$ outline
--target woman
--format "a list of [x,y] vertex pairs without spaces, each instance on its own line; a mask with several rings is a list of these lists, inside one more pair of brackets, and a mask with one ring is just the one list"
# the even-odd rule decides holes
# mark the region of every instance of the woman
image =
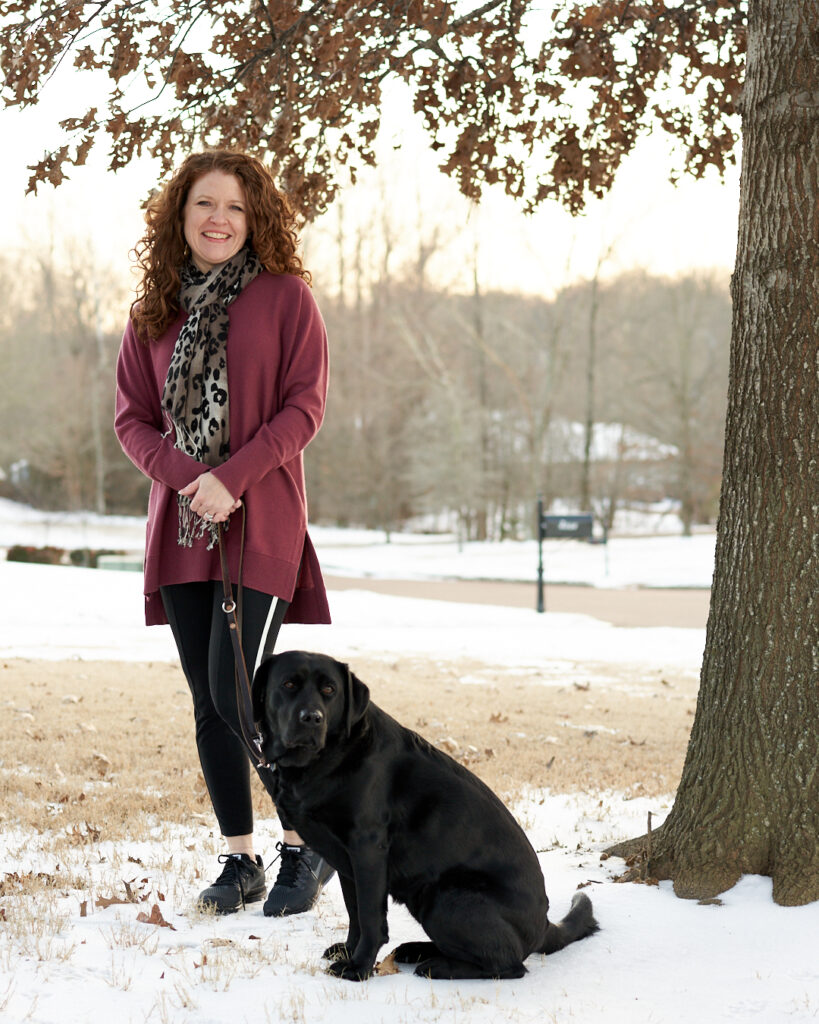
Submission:
[[[200,894],[200,903],[229,914],[266,896],[264,865],[254,849],[249,763],[241,738],[234,681],[235,666],[224,612],[217,534],[222,523],[232,584],[237,584],[242,551],[242,645],[251,675],[265,630],[277,602],[290,602],[285,621],[330,622],[321,571],[308,535],[302,452],[321,426],[327,387],[327,340],[298,252],[293,213],[262,163],[245,154],[220,150],[191,155],[147,205],[147,230],[136,251],[142,280],[122,342],[117,369],[116,433],[126,454],[152,481],[148,514],[144,584],[147,625],[169,622],[193,699],[197,747],[208,790],[227,848],[220,877]],[[281,867],[263,908],[266,915],[302,912],[312,906],[332,870],[282,821]]]

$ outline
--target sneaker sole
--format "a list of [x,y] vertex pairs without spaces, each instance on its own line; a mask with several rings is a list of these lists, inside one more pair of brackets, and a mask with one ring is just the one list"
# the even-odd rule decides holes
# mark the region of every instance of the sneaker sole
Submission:
[[267,891],[263,891],[257,895],[250,895],[246,896],[241,904],[231,907],[221,907],[217,904],[206,900],[198,900],[195,908],[201,912],[215,913],[216,915],[223,916],[237,913],[251,904],[259,902],[264,899]]
[[281,910],[268,910],[266,906],[262,909],[265,917],[281,917],[294,915],[307,912],[315,906],[319,899],[323,890],[323,887],[317,891],[311,902],[297,909],[286,908]]

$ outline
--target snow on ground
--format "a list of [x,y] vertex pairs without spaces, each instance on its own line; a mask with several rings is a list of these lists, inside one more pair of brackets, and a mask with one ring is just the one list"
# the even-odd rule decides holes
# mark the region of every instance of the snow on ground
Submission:
[[[389,544],[378,534],[365,535],[357,542],[346,537],[342,531],[310,528],[324,570],[330,575],[378,578],[500,580],[533,581],[537,578],[538,546],[535,540],[459,544],[454,539],[446,537],[439,539],[415,535],[393,534]],[[562,540],[548,540],[543,543],[544,578],[549,583],[571,583],[613,588],[636,586],[710,588],[713,571],[714,534],[696,534],[692,536],[613,537],[606,545]]]
[[[450,535],[390,534],[389,542],[382,531],[348,530],[311,525],[310,532],[327,575],[404,579],[444,579],[536,581],[538,564],[538,547],[535,540],[461,544]],[[714,533],[699,533],[687,538],[660,532],[642,536],[615,536],[605,545],[552,539],[543,543],[544,576],[548,583],[578,583],[611,588],[635,586],[710,587],[713,569]],[[141,552],[144,541],[144,520],[137,517],[102,517],[89,513],[43,513],[0,498],[0,549],[15,544],[62,547],[68,549],[89,547]],[[623,516],[623,522],[633,529],[670,522],[669,518]]]
[[[318,649],[347,660],[364,653],[388,657],[403,653],[449,658],[467,656],[498,665],[532,667],[550,660],[583,660],[590,663],[668,663],[697,672],[701,658],[705,631],[686,629],[620,629],[583,615],[539,614],[532,610],[399,598],[355,590],[330,593],[333,627],[285,625],[279,647]],[[119,658],[129,660],[175,660],[176,654],[168,629],[142,627],[141,574],[0,562],[0,614],[6,627],[0,637],[0,654],[7,656]],[[310,530],[325,572],[349,577],[497,579],[523,579],[534,583],[537,570],[537,548],[533,542],[475,543],[461,547],[453,540],[398,534],[387,544],[382,533],[360,530],[345,531],[318,527]],[[691,537],[649,536],[616,540],[605,546],[555,540],[545,544],[546,581],[569,580],[603,586],[626,585],[709,586],[712,572],[714,538],[708,534]],[[139,550],[145,522],[136,518],[42,513],[0,500],[0,547],[16,543]]]
[[[355,590],[329,593],[333,626],[284,625],[278,647],[320,650],[344,660],[355,660],[356,655],[392,657],[405,654],[445,658],[470,657],[500,666],[536,666],[555,660],[673,665],[697,672],[701,658],[705,630],[666,628],[621,629],[583,615],[541,614],[531,610],[393,597]],[[0,562],[0,656],[58,659],[69,657],[129,660],[176,660],[176,652],[168,627],[144,628],[141,574]]]
[[0,499],[0,548],[7,548],[15,544],[40,547],[52,546],[70,549],[83,548],[140,550],[144,544],[145,534],[145,518],[126,516],[103,516],[87,513],[42,511],[5,499]]
[[[623,862],[599,860],[599,852],[613,840],[644,831],[647,811],[658,826],[671,800],[628,800],[616,792],[564,795],[535,790],[514,809],[540,855],[555,917],[563,915],[576,888],[587,883],[602,929],[597,935],[548,958],[531,957],[525,979],[501,982],[428,982],[403,971],[358,985],[332,979],[322,972],[321,949],[343,933],[344,908],[334,879],[315,912],[292,919],[266,920],[258,907],[222,920],[191,914],[191,901],[211,872],[218,842],[204,825],[179,834],[158,823],[151,842],[76,849],[77,863],[62,863],[59,869],[89,878],[88,916],[81,916],[77,898],[56,895],[47,915],[52,931],[32,920],[28,933],[13,914],[0,923],[0,1020],[38,1024],[76,1024],[100,1020],[193,1024],[445,1022],[547,1024],[695,1024],[752,1020],[773,1024],[819,1020],[819,972],[814,965],[819,905],[784,909],[772,904],[770,880],[747,876],[714,907],[678,900],[669,888],[612,884]],[[619,629],[586,617],[379,596],[353,591],[332,593],[333,627],[286,626],[282,647],[313,647],[341,657],[424,654],[445,660],[463,655],[507,667],[551,664],[557,659],[591,667],[613,662],[697,670],[704,639],[702,629]],[[136,574],[0,563],[1,657],[174,659],[168,629],[142,627],[141,577]],[[327,572],[533,579],[524,547],[458,545],[402,538],[387,546],[380,538],[314,531]],[[662,538],[611,543],[608,574],[600,571],[601,547],[549,548],[547,579],[556,580],[561,557],[575,578],[610,586],[616,580],[668,586],[709,584],[714,538]],[[0,834],[0,872],[57,871],[46,836]],[[62,546],[123,547],[111,534],[137,531],[134,523],[86,525],[82,544],[64,540],[52,519],[49,542]],[[139,877],[149,899],[144,905],[94,906],[94,900]],[[0,544],[38,543],[35,517],[15,525],[0,507]],[[419,928],[400,907],[390,908],[391,944],[419,936]],[[136,921],[162,891],[161,914],[175,930]],[[271,823],[261,822],[260,847],[270,851],[278,837]]]
[[[703,906],[676,898],[666,882],[657,887],[612,884],[622,861],[600,861],[599,851],[614,839],[641,832],[649,809],[661,820],[669,801],[624,800],[619,794],[568,796],[538,791],[514,809],[539,853],[554,917],[563,916],[578,885],[592,897],[601,932],[550,957],[530,956],[527,976],[515,981],[432,982],[414,977],[408,969],[359,984],[333,979],[323,972],[322,949],[344,936],[346,919],[337,879],[332,879],[315,911],[295,918],[265,919],[259,905],[225,919],[197,915],[190,907],[220,848],[203,827],[172,831],[159,825],[151,842],[97,845],[62,855],[59,870],[47,851],[49,837],[0,836],[0,871],[61,871],[88,878],[87,916],[81,916],[78,897],[54,894],[47,923],[35,921],[10,896],[4,900],[9,920],[0,927],[0,1019],[15,1024],[88,1024],[101,1020],[132,1024],[155,1021],[176,1024],[415,1024],[713,1024],[754,1020],[766,1024],[801,1024],[819,1017],[819,982],[814,961],[819,907],[783,908],[773,905],[769,879],[748,876],[722,897],[722,905]],[[423,937],[420,928],[400,906],[389,906],[390,945]],[[146,902],[98,908],[95,900],[123,893],[125,880]],[[156,903],[171,929],[137,921]],[[261,823],[257,839],[270,851],[277,836],[269,823]]]

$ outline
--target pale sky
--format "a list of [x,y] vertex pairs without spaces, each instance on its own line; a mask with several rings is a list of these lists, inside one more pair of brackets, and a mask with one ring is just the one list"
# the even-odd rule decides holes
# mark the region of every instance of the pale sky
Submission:
[[[644,140],[622,169],[610,196],[590,204],[584,216],[573,218],[552,202],[529,218],[498,189],[488,189],[479,208],[473,210],[439,171],[419,125],[398,109],[385,115],[379,146],[383,156],[379,169],[344,193],[344,216],[349,231],[356,219],[365,225],[380,214],[375,197],[384,195],[391,228],[396,234],[395,264],[411,259],[417,247],[419,220],[427,234],[436,226],[444,243],[429,267],[431,277],[450,288],[471,288],[473,253],[477,250],[481,287],[549,295],[572,280],[593,274],[600,255],[609,251],[603,270],[606,276],[636,267],[671,276],[696,267],[731,271],[735,254],[739,172],[733,168],[724,184],[713,174],[702,181],[684,178],[676,187],[669,183],[670,155],[661,134]],[[58,189],[41,185],[36,196],[23,196],[28,175],[27,166],[60,141],[59,119],[84,112],[77,105],[77,74],[68,72],[72,78],[51,84],[41,104],[26,111],[0,109],[0,135],[4,156],[0,169],[0,183],[13,213],[6,223],[13,251],[52,244],[58,253],[74,247],[93,252],[96,263],[128,275],[128,252],[143,230],[140,203],[156,180],[157,165],[149,159],[139,160],[115,175],[106,170],[105,140],[92,151],[87,167],[76,169]],[[333,209],[307,236],[307,259],[319,285],[332,292],[336,284],[334,237],[339,213]],[[380,226],[367,227],[374,252],[378,250]]]

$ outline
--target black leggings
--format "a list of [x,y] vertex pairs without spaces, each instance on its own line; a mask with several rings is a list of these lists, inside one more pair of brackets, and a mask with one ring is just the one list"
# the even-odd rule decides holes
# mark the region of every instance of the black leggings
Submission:
[[[235,662],[225,614],[221,607],[223,596],[221,583],[211,581],[169,585],[161,588],[161,595],[193,700],[196,742],[202,770],[220,830],[225,837],[248,835],[254,831],[249,769],[250,758],[241,736],[235,686]],[[252,677],[273,600],[272,596],[244,587],[242,597],[242,644],[248,671]],[[271,791],[270,772],[264,769],[257,772],[266,790]]]

